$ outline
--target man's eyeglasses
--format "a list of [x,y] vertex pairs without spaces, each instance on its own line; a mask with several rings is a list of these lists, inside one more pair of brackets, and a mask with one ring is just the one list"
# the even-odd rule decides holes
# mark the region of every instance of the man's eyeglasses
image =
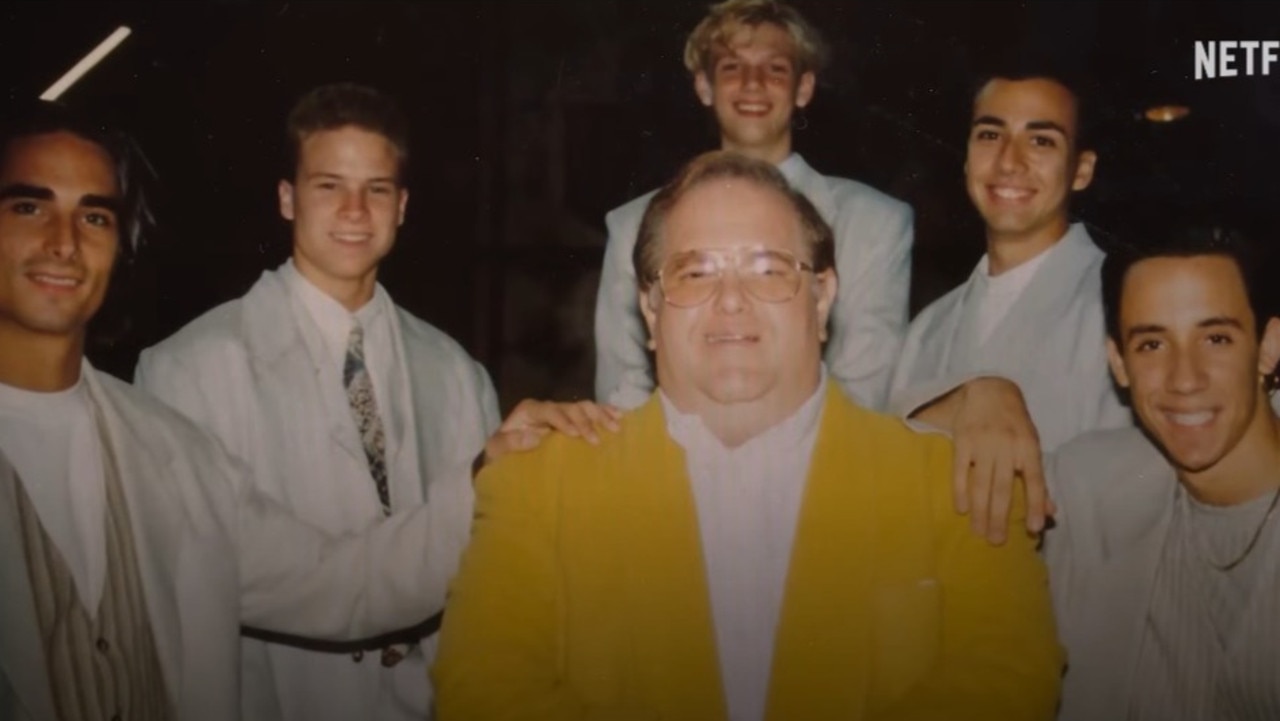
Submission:
[[686,308],[701,305],[713,297],[722,286],[726,270],[734,271],[745,292],[757,300],[772,303],[781,303],[793,299],[799,291],[803,272],[814,272],[813,266],[798,259],[789,252],[756,248],[736,248],[732,249],[705,249],[684,251],[673,255],[666,260],[658,274],[659,285],[666,302],[674,306]]

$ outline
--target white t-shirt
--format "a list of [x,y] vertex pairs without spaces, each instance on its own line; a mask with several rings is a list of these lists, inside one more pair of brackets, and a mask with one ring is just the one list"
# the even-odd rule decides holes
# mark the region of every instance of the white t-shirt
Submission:
[[92,617],[96,614],[105,583],[106,565],[105,515],[106,511],[105,474],[101,448],[92,403],[82,374],[70,389],[56,392],[35,392],[0,384],[0,449],[16,471],[46,533],[53,542],[69,571],[85,611]]

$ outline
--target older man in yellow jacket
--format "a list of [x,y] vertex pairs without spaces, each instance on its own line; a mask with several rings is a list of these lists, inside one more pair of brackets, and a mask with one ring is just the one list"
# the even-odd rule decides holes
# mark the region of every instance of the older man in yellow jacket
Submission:
[[721,151],[698,157],[653,199],[644,217],[634,258],[660,386],[650,401],[625,419],[622,430],[597,444],[555,436],[533,453],[504,458],[480,477],[473,538],[451,591],[435,674],[440,719],[732,719],[1050,719],[1054,714],[1063,659],[1055,635],[1044,569],[1029,538],[1021,534],[997,548],[974,536],[951,507],[951,446],[940,436],[917,435],[898,421],[857,407],[828,380],[820,360],[827,316],[836,292],[831,232],[809,202],[770,165]]

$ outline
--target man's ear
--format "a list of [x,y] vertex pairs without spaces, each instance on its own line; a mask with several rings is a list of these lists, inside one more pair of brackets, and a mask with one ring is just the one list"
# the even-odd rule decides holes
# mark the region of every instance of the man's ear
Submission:
[[1118,385],[1123,388],[1129,388],[1130,382],[1124,363],[1123,359],[1118,347],[1113,339],[1108,337],[1106,341],[1106,346],[1109,366],[1115,380]]
[[402,188],[398,190],[398,213],[397,226],[402,225],[405,219],[405,216],[409,193],[407,189]]
[[1260,343],[1259,352],[1259,373],[1265,376],[1273,374],[1278,372],[1277,368],[1280,364],[1280,318],[1272,317],[1266,323]]
[[653,286],[646,289],[642,289],[638,291],[639,297],[639,306],[647,327],[648,335],[646,346],[649,350],[656,350],[657,315],[656,310],[653,305],[654,303],[653,297],[655,294]]
[[815,275],[815,290],[817,297],[817,318],[819,326],[819,340],[825,342],[828,338],[828,326],[829,316],[838,291],[838,278],[833,269],[827,269]]
[[711,107],[714,99],[712,84],[705,72],[700,70],[694,76],[694,82],[695,92],[703,105],[707,107]]
[[1091,184],[1098,158],[1096,152],[1090,150],[1086,150],[1079,153],[1077,160],[1075,175],[1071,186],[1073,191],[1080,191],[1085,189]]
[[281,179],[277,186],[279,210],[281,216],[286,220],[293,221],[295,217],[294,208],[294,186],[288,180]]
[[798,108],[804,108],[811,102],[814,94],[816,83],[816,76],[812,71],[808,71],[800,76],[797,86],[795,98],[795,106]]

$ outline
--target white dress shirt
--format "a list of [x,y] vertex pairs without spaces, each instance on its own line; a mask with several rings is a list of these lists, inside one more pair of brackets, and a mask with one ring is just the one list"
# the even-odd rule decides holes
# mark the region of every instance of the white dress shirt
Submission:
[[70,573],[84,609],[92,619],[96,614],[104,587],[106,571],[105,508],[105,473],[93,407],[82,375],[70,389],[50,393],[34,392],[0,384],[0,449],[18,474],[44,529],[61,555]]
[[783,599],[793,540],[825,396],[826,376],[825,369],[816,392],[789,418],[736,448],[726,448],[696,415],[679,413],[664,393],[660,392],[669,434],[684,450],[697,512],[725,696],[731,721],[758,721],[764,717],[776,629]]
[[[312,356],[324,370],[324,387],[341,391],[327,395],[333,402],[332,412],[341,418],[352,415],[342,377],[349,337],[354,323],[362,325],[365,364],[372,383],[379,416],[384,429],[388,485],[392,483],[393,463],[404,428],[399,427],[399,414],[390,411],[399,398],[392,393],[392,382],[398,369],[392,329],[394,307],[388,295],[380,285],[376,285],[373,297],[354,313],[318,288],[302,275],[291,259],[280,267],[279,273],[306,311],[306,317],[296,319],[304,330],[302,336]],[[375,487],[370,476],[370,489]]]

